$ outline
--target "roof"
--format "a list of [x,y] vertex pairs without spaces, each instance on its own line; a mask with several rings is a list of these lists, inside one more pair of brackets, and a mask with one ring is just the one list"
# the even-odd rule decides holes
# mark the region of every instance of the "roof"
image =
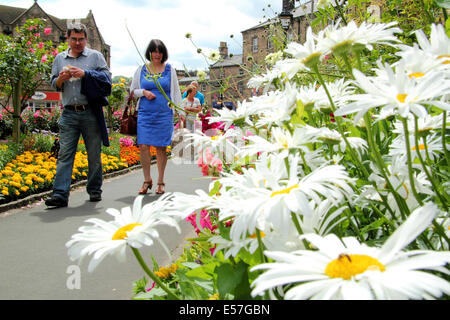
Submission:
[[226,67],[230,66],[241,65],[243,62],[243,54],[235,54],[230,57],[231,56],[229,56],[223,60],[217,62],[210,66],[212,68]]
[[[317,8],[319,0],[311,0],[294,8],[291,12],[293,14],[293,18],[297,18],[311,14],[312,8],[314,13],[315,12],[319,10]],[[243,31],[241,31],[241,33],[255,29],[258,29],[265,26],[277,23],[279,22],[279,20],[278,16],[275,17],[267,20],[257,25],[247,29]],[[333,7],[335,4],[335,0],[332,0]]]
[[[193,81],[202,82],[198,76],[193,76],[191,77],[184,77],[179,79],[178,81],[181,83],[189,83],[187,82],[191,83]],[[206,76],[204,81],[208,81],[209,80],[209,76]]]
[[0,20],[5,24],[11,24],[15,19],[29,9],[20,8],[2,5],[0,5]]
[[[60,18],[47,14],[39,5],[36,1],[29,9],[0,5],[0,20],[5,24],[12,24],[25,13],[30,10],[35,6],[37,6],[61,31],[67,30],[67,22],[75,19],[60,19]],[[100,40],[104,45],[109,46],[105,42],[102,35],[99,30],[91,10],[90,10],[86,18],[76,19],[87,26],[91,17],[94,25],[97,30]]]

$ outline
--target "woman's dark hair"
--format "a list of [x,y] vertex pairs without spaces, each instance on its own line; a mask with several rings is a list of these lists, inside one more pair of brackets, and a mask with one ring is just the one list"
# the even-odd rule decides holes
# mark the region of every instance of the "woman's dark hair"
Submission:
[[163,55],[162,58],[161,63],[164,63],[168,58],[168,52],[166,47],[162,41],[157,39],[152,39],[149,44],[146,50],[145,55],[146,58],[149,62],[151,59],[151,53],[157,51]]

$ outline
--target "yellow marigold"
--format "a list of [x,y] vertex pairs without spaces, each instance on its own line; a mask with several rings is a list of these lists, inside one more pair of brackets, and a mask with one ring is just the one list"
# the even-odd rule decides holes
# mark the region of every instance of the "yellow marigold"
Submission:
[[9,193],[8,189],[3,189],[2,192],[3,195],[8,196],[9,194]]
[[218,293],[216,293],[214,294],[207,299],[209,300],[219,300],[220,298]]
[[30,189],[29,188],[28,186],[24,186],[20,188],[21,191],[26,192]]

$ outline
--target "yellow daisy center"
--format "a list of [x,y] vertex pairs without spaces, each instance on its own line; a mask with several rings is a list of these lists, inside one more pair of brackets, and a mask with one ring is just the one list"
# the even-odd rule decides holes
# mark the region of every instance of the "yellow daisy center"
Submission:
[[[249,238],[254,239],[258,238],[257,237],[257,233],[256,232],[254,233],[253,234],[249,236]],[[260,231],[259,230],[261,238],[265,237],[266,235],[264,232]]]
[[132,223],[118,229],[115,233],[112,238],[112,240],[124,240],[126,237],[127,239],[127,232],[129,232],[135,228],[135,227],[143,224],[138,223]]
[[342,278],[346,280],[350,280],[355,275],[363,273],[368,270],[375,271],[385,271],[385,266],[376,259],[372,257],[365,255],[353,255],[341,254],[338,258],[330,262],[326,267],[325,272],[329,277],[334,278]]
[[407,95],[408,94],[398,94],[397,96],[397,100],[402,103],[404,103],[406,99]]
[[421,72],[414,72],[416,73],[411,73],[409,76],[409,78],[414,78],[412,77],[416,78],[419,78],[424,76],[425,74]]
[[[438,56],[438,59],[443,58],[450,58],[450,55],[442,55]],[[443,64],[448,64],[450,63],[450,59],[449,59],[445,61],[444,60]]]
[[[426,148],[426,146],[424,144],[420,144],[419,146],[419,150],[425,150]],[[413,146],[412,149],[412,151],[416,151],[417,148],[415,147],[417,146]]]
[[288,194],[294,189],[299,187],[299,185],[297,184],[295,185],[294,185],[288,188],[273,192],[271,195],[271,197],[273,197],[277,195],[284,194]]

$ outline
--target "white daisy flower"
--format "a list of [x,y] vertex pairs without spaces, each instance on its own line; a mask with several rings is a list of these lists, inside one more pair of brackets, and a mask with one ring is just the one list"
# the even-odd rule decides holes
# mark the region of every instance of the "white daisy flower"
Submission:
[[404,46],[403,51],[396,53],[403,58],[401,60],[393,64],[394,67],[400,64],[403,64],[406,72],[410,78],[414,78],[419,81],[432,72],[444,71],[449,68],[450,68],[449,64],[444,64],[431,53],[420,49],[415,44],[413,47],[409,46]]
[[291,115],[296,108],[297,98],[297,89],[295,85],[291,86],[291,84],[287,83],[283,91],[278,91],[270,92],[266,95],[254,98],[252,102],[262,109],[258,111],[259,117],[256,123],[257,127],[269,126],[269,129],[274,124],[282,126],[283,122],[291,120]]
[[[422,159],[426,160],[428,155],[433,159],[439,158],[442,154],[444,152],[442,143],[442,139],[440,135],[435,133],[430,136],[426,138],[426,145],[419,137],[419,144],[417,147],[415,141],[415,136],[411,135],[408,136],[410,147],[411,156],[413,162],[417,157],[417,160],[419,151]],[[389,155],[393,156],[397,156],[406,159],[406,143],[404,135],[400,135],[392,141],[389,151]]]
[[335,112],[335,116],[341,116],[357,112],[354,121],[358,122],[368,110],[378,107],[381,107],[389,112],[399,115],[405,118],[411,113],[415,114],[420,118],[428,114],[424,105],[431,104],[446,110],[450,110],[450,105],[446,102],[439,100],[442,96],[450,92],[450,82],[444,78],[443,73],[434,73],[422,81],[418,82],[410,78],[400,64],[394,72],[389,65],[384,65],[382,72],[387,75],[388,81],[385,81],[385,76],[373,77],[367,77],[362,73],[355,69],[353,72],[356,81],[356,85],[366,93],[350,95],[346,99],[353,102],[340,108]]
[[394,34],[395,33],[400,33],[403,31],[395,26],[398,22],[391,22],[386,24],[382,23],[370,23],[362,22],[360,26],[356,25],[355,21],[351,20],[346,26],[340,26],[339,22],[328,26],[318,34],[318,49],[327,52],[331,51],[340,53],[345,51],[351,47],[357,45],[363,46],[372,51],[372,44],[377,44],[394,45],[393,43],[400,42]]
[[273,69],[269,70],[267,70],[265,74],[260,75],[256,75],[249,79],[248,83],[247,81],[247,86],[250,88],[258,89],[261,87],[265,84],[264,93],[268,93],[267,92],[274,79],[280,78],[282,76],[279,70]]
[[[311,27],[309,26],[306,32],[306,41],[302,44],[295,42],[290,42],[285,50],[285,52],[292,55],[296,59],[286,59],[289,60],[297,60],[296,65],[299,68],[293,73],[295,74],[301,69],[305,70],[309,70],[309,66],[312,64],[317,64],[323,57],[329,51],[324,51],[318,48],[316,38],[313,33]],[[283,68],[279,66],[277,67],[278,62],[275,66],[275,68],[281,69]],[[289,79],[293,77],[288,77]]]
[[279,156],[283,158],[287,157],[290,151],[300,149],[306,152],[310,152],[306,144],[313,143],[317,141],[311,131],[306,127],[296,127],[292,135],[288,130],[278,127],[274,127],[270,132],[271,136],[267,138],[268,139],[258,136],[251,136],[246,139],[250,142],[250,144],[241,148],[241,150],[236,154],[239,156],[250,156],[262,152],[277,152]]
[[231,125],[234,125],[239,127],[245,125],[254,126],[250,119],[250,116],[255,114],[260,108],[259,106],[255,106],[254,104],[244,100],[244,101],[238,103],[238,107],[234,110],[229,110],[228,108],[224,108],[216,110],[219,116],[213,116],[209,117],[209,123],[225,122],[225,129],[227,132]]
[[164,197],[160,198],[159,200],[141,207],[143,196],[139,196],[134,200],[133,209],[129,207],[124,208],[120,211],[112,208],[106,210],[106,212],[114,217],[113,221],[108,222],[95,218],[86,220],[92,226],[83,226],[79,228],[80,232],[73,235],[71,239],[66,244],[69,256],[72,261],[79,260],[79,264],[86,256],[93,255],[88,267],[88,271],[92,272],[105,257],[109,255],[115,255],[122,263],[126,257],[125,253],[127,245],[136,248],[153,245],[155,240],[164,247],[170,258],[170,253],[160,238],[156,227],[160,225],[168,225],[174,227],[180,233],[179,226],[175,220],[163,214],[165,205]]
[[[232,212],[236,219],[232,227],[230,235],[237,238],[245,237],[247,233],[253,233],[258,220],[262,216],[266,222],[283,232],[287,231],[291,222],[291,212],[303,215],[312,215],[313,211],[309,204],[310,199],[318,203],[325,198],[330,199],[334,203],[338,203],[354,193],[350,185],[354,180],[350,178],[342,166],[336,165],[326,166],[315,170],[308,175],[302,178],[297,175],[299,156],[290,156],[288,161],[291,171],[287,180],[286,175],[285,163],[283,159],[276,161],[275,156],[271,158],[270,167],[272,171],[272,176],[259,172],[261,184],[255,187],[242,182],[246,178],[247,172],[234,179],[221,179],[224,188],[230,187],[233,193],[238,195],[241,200],[245,194],[245,210]],[[227,209],[222,207],[220,219],[226,214]],[[233,197],[232,193],[228,194]]]
[[[337,108],[343,105],[345,101],[343,98],[347,96],[351,96],[356,89],[352,86],[350,81],[345,81],[345,79],[340,79],[336,81],[326,83],[327,88],[330,95],[333,101],[335,107]],[[323,87],[319,87],[317,98],[315,105],[315,109],[319,110],[322,109],[330,109],[330,113],[332,109],[331,103],[325,90]]]
[[[400,197],[404,199],[409,209],[412,211],[419,207],[419,203],[413,194],[409,175],[408,166],[405,165],[405,158],[396,156],[392,158],[391,163],[387,165],[387,173],[389,181]],[[375,191],[372,187],[366,187],[364,196],[368,199],[373,199],[381,201],[381,198],[377,199],[376,194],[387,196],[387,200],[392,209],[395,211],[397,216],[400,216],[402,210],[398,206],[397,202],[394,197],[391,191],[388,191],[388,185],[386,180],[376,167],[371,162],[371,169],[373,173],[369,177],[369,181],[375,182],[377,187]],[[427,195],[432,195],[434,194],[431,188],[431,184],[428,180],[424,172],[413,173],[414,182],[417,192]],[[389,218],[393,218],[387,210],[386,215]]]
[[229,129],[223,134],[216,135],[212,136],[207,135],[207,132],[203,133],[202,132],[190,133],[185,135],[186,141],[188,142],[185,149],[189,150],[189,146],[193,146],[197,152],[201,153],[209,149],[211,153],[226,163],[229,163],[233,161],[237,151],[239,150],[240,145],[244,144],[242,137],[242,131],[237,129]]
[[401,251],[416,238],[430,225],[438,210],[434,204],[427,204],[412,213],[409,217],[388,239],[381,248],[371,247],[361,243],[355,238],[351,237],[343,238],[342,241],[333,234],[324,237],[314,234],[304,235],[302,238],[310,242],[318,251],[300,250],[292,253],[268,251],[264,253],[275,262],[257,265],[250,271],[267,270],[252,283],[253,288],[252,296],[261,295],[267,290],[281,286],[290,285],[284,297],[289,300],[314,299],[339,299],[346,300],[361,299],[365,300],[380,299],[421,299],[433,297],[438,298],[445,294],[450,294],[450,282],[426,271],[449,272],[443,267],[450,262],[450,253],[423,250],[407,251]]
[[450,38],[448,37],[444,28],[441,24],[431,24],[431,30],[430,39],[429,41],[422,30],[415,31],[418,43],[421,49],[435,56],[442,63],[446,64],[450,63]]
[[[418,125],[418,129],[419,135],[423,136],[425,134],[440,130],[442,129],[443,121],[443,115],[431,116],[433,115],[426,115],[425,117],[417,119]],[[402,122],[397,120],[394,124],[394,128],[392,132],[402,135],[404,134],[404,127]],[[415,130],[415,121],[413,117],[408,117],[408,127],[412,134]],[[450,123],[450,115],[448,114],[445,122]]]

